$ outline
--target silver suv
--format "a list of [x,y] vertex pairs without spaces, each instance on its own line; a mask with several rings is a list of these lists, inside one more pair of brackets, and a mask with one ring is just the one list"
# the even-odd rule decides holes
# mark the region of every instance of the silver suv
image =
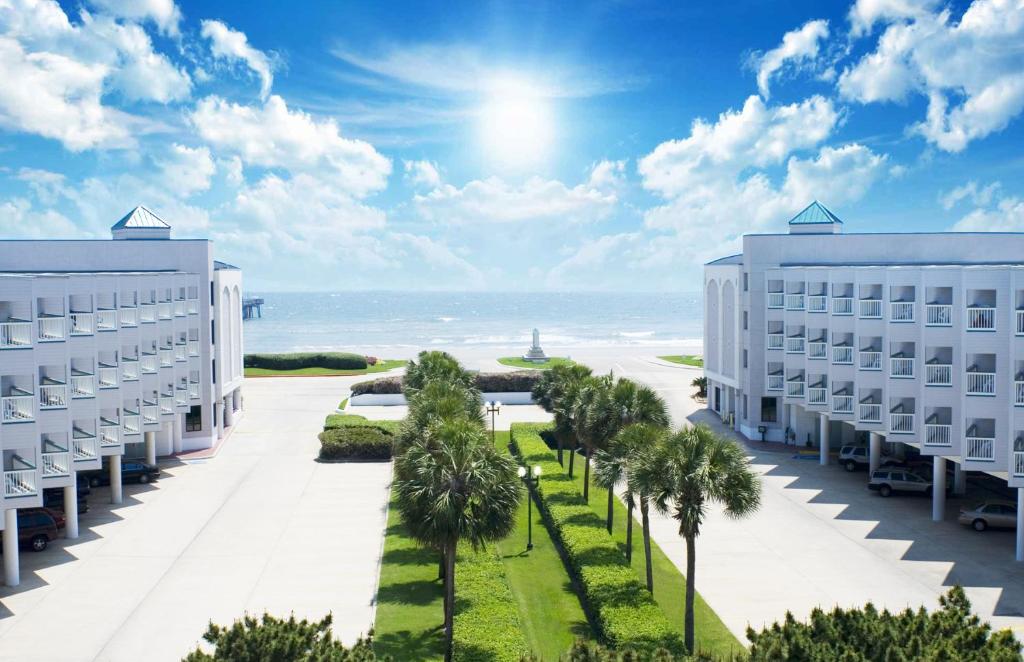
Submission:
[[903,469],[891,468],[877,470],[872,474],[868,485],[869,489],[876,491],[883,497],[888,497],[895,493],[930,494],[932,489],[932,483],[914,473]]
[[847,471],[852,472],[861,467],[867,467],[869,464],[869,449],[864,446],[847,445],[840,448],[839,462]]

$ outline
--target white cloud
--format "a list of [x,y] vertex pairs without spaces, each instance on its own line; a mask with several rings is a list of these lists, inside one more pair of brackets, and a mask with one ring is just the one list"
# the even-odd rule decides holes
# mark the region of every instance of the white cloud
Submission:
[[624,183],[625,176],[626,160],[602,160],[592,166],[590,175],[588,181],[590,187],[598,190],[617,189]]
[[177,36],[179,32],[179,26],[182,16],[180,11],[173,0],[90,0],[92,4],[105,10],[115,16],[137,21],[152,20],[163,33],[173,36]]
[[407,233],[390,233],[388,237],[389,241],[404,246],[415,253],[419,262],[428,266],[435,272],[439,271],[450,273],[457,278],[456,282],[462,289],[479,289],[485,285],[485,276],[477,267],[463,257],[457,254],[444,243],[427,236]]
[[70,220],[58,212],[51,209],[36,210],[28,199],[18,197],[12,197],[0,202],[0,235],[13,238],[29,238],[34,239],[67,238],[77,236],[77,228]]
[[404,160],[403,164],[405,172],[405,179],[415,186],[422,186],[430,188],[434,188],[439,187],[442,183],[441,175],[436,164],[428,160]]
[[265,53],[251,46],[245,34],[229,27],[225,23],[215,20],[202,20],[201,25],[201,35],[210,40],[211,53],[216,57],[243,63],[260,78],[261,84],[260,98],[265,100],[272,86],[273,78],[271,60]]
[[150,38],[140,26],[132,24],[122,24],[105,17],[93,18],[89,17],[84,25],[91,38],[102,40],[116,51],[110,55],[111,65],[107,86],[123,93],[127,99],[134,101],[152,101],[164,103],[186,99],[190,96],[192,84],[191,79],[185,71],[174,66],[167,57],[154,51]]
[[[999,196],[994,205],[992,203],[992,196],[990,192],[985,200],[985,195],[976,200],[976,204],[981,205],[961,218],[953,227],[952,231],[973,232],[1020,232],[1024,231],[1024,199],[1014,196]],[[991,186],[981,190],[982,195],[991,190]]]
[[216,167],[207,147],[192,148],[176,143],[170,146],[169,153],[156,161],[161,171],[161,179],[167,187],[179,195],[186,198],[196,193],[210,188],[212,178],[216,171]]
[[925,15],[936,6],[938,0],[857,0],[850,9],[848,15],[853,36],[859,36],[870,32],[876,22],[883,21],[891,21],[919,17]]
[[200,136],[212,146],[236,153],[248,165],[285,168],[290,170],[316,172],[332,178],[332,183],[347,193],[360,197],[385,188],[392,163],[367,142],[342,137],[336,123],[330,119],[320,121],[301,111],[289,109],[281,97],[272,94],[263,105],[246,106],[229,102],[213,95],[199,101],[190,118]]
[[617,267],[623,267],[629,263],[624,257],[641,239],[640,232],[605,235],[592,240],[585,241],[564,260],[548,271],[545,277],[545,283],[549,288],[562,289],[582,287],[590,289],[598,285],[616,285],[600,281],[607,280],[609,276],[621,285],[622,275],[620,268],[609,271],[605,268],[614,260]]
[[976,181],[971,181],[963,185],[957,187],[940,195],[939,199],[940,203],[945,210],[949,210],[964,200],[969,200],[974,204],[978,206],[988,206],[992,199],[1001,186],[1001,182],[996,182],[984,187],[980,187]]
[[808,61],[814,61],[819,55],[819,41],[826,39],[829,35],[828,21],[819,19],[806,22],[801,28],[786,33],[780,45],[754,58],[757,65],[757,82],[760,93],[766,100],[769,96],[769,79],[784,67],[788,62],[797,64]]

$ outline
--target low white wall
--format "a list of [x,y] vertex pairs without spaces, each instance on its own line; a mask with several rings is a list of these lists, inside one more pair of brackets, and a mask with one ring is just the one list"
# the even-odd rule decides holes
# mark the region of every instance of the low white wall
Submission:
[[[407,404],[403,394],[362,394],[350,397],[349,406],[398,406]],[[531,392],[507,392],[505,393],[482,393],[484,402],[493,401],[498,401],[505,405],[529,405],[534,404]]]

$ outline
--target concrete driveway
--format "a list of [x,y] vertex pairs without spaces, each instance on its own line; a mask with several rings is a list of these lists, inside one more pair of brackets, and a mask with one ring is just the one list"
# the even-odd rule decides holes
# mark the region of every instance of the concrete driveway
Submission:
[[245,415],[215,458],[187,463],[170,462],[161,481],[149,486],[126,486],[124,505],[109,507],[106,494],[98,489],[90,498],[90,512],[81,518],[82,537],[75,541],[62,541],[42,554],[22,553],[22,586],[0,590],[0,660],[178,660],[198,643],[209,620],[227,624],[245,612],[318,618],[332,611],[336,634],[348,643],[370,628],[386,514],[390,464],[317,464],[314,459],[324,416],[333,410],[356,378],[249,379],[245,385]]

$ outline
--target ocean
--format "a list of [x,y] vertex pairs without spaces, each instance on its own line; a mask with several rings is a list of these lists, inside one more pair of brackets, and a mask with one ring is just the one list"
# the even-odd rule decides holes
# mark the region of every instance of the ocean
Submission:
[[378,292],[300,293],[246,293],[264,298],[263,318],[244,322],[244,340],[246,353],[337,350],[374,351],[389,357],[411,355],[424,348],[526,348],[530,345],[532,328],[538,328],[542,347],[585,348],[625,346],[661,348],[677,348],[699,344],[703,328],[701,299],[699,293],[493,293],[471,292]]

